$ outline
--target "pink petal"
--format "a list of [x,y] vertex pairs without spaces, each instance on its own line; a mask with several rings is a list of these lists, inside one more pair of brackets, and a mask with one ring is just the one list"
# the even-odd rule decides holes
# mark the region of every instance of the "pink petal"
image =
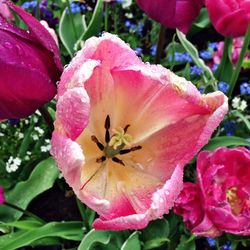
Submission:
[[89,120],[89,108],[90,110],[89,98],[84,88],[74,88],[66,91],[66,93],[58,100],[57,107],[57,126],[61,126],[64,131],[68,137],[74,140],[80,135],[83,130],[87,125]]
[[156,190],[152,197],[150,209],[146,210],[144,214],[137,214],[121,217],[116,218],[109,220],[105,220],[101,217],[95,220],[93,224],[93,228],[100,230],[107,230],[105,229],[113,230],[136,229],[141,229],[146,227],[149,221],[160,218],[172,208],[174,200],[176,199],[182,188],[183,168],[179,166],[177,166],[172,176],[165,184],[161,189]]

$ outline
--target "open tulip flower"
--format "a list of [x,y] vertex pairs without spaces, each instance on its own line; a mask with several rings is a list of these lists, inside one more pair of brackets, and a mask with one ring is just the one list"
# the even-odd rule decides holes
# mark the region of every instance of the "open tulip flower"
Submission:
[[219,148],[212,152],[205,151],[199,154],[197,162],[197,172],[198,180],[197,184],[189,183],[184,183],[184,188],[177,200],[174,209],[175,213],[182,215],[186,225],[195,235],[199,235],[211,237],[215,237],[219,236],[224,232],[242,235],[250,235],[250,186],[249,182],[250,174],[250,151],[245,148],[233,148],[235,149]]
[[227,111],[227,99],[221,91],[202,96],[192,83],[160,66],[145,64],[136,56],[135,52],[116,36],[106,33],[100,38],[90,38],[65,70],[59,84],[57,109],[55,127],[52,139],[52,153],[63,175],[80,200],[96,211],[100,216],[92,225],[97,229],[110,229],[115,230],[144,228],[149,221],[163,216],[172,206],[175,199],[182,188],[183,167],[209,139],[213,131],[218,125]]
[[0,70],[1,74],[0,83],[0,119],[21,118],[25,117],[33,113],[38,108],[53,98],[56,93],[56,83],[59,79],[62,71],[62,67],[58,48],[53,38],[45,28],[36,19],[19,7],[7,0],[5,3],[11,9],[26,23],[28,30],[24,30],[17,27],[10,23],[0,14]]

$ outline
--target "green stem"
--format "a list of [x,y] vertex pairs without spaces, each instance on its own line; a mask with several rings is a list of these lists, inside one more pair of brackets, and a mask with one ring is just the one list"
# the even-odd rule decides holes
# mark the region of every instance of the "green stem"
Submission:
[[104,3],[105,13],[104,25],[104,29],[107,33],[108,31],[108,23],[109,11],[109,7],[108,2],[106,2]]
[[43,223],[44,223],[46,222],[34,214],[19,207],[15,205],[5,201],[3,205],[5,205],[11,208],[23,213],[24,214],[37,220]]
[[66,0],[69,13],[70,20],[72,27],[75,38],[76,41],[78,38],[76,28],[74,21],[72,12],[70,4],[70,1],[68,0]]
[[230,87],[228,93],[229,98],[232,94],[236,84],[237,80],[239,76],[242,65],[246,51],[247,51],[250,41],[250,23],[247,30],[247,31],[245,35],[244,41],[240,54],[239,58],[236,65],[236,69],[234,71],[230,81]]
[[158,38],[157,49],[155,60],[155,63],[158,64],[159,64],[161,59],[165,43],[165,37],[166,29],[162,24],[161,26]]
[[39,21],[40,17],[40,0],[37,0],[37,3],[35,13],[36,19],[38,19]]
[[223,53],[220,64],[216,72],[215,73],[216,78],[219,80],[221,80],[221,75],[223,74],[229,53],[231,56],[231,51],[229,52],[229,49],[232,43],[232,39],[227,37],[226,37],[224,41],[224,46]]
[[47,109],[46,110],[45,106],[43,106],[39,108],[39,110],[44,119],[48,126],[51,133],[53,132],[54,128],[54,121]]

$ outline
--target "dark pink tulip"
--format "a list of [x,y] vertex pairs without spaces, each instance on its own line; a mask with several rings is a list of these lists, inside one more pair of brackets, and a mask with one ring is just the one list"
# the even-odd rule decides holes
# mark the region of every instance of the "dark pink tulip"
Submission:
[[216,4],[214,0],[206,0],[206,6],[208,10],[209,16],[216,30],[221,34],[228,37],[235,37],[244,36],[245,33],[250,22],[250,0],[216,0]]
[[189,28],[194,20],[196,19],[203,5],[203,0],[147,0],[137,0],[138,5],[153,19],[167,27],[172,28],[179,28],[182,32],[187,33]]
[[7,0],[6,4],[11,9],[26,23],[28,30],[21,29],[9,23],[4,17],[0,15],[0,70],[1,74],[0,83],[0,119],[17,118],[23,118],[33,113],[38,108],[53,98],[56,93],[56,83],[59,79],[62,71],[62,66],[58,48],[53,38],[45,28],[36,19],[19,7],[13,4],[11,1]]

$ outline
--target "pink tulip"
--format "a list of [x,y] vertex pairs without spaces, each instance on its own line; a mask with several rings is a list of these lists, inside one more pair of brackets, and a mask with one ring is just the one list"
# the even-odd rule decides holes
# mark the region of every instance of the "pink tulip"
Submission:
[[186,226],[191,230],[193,234],[211,237],[215,237],[219,236],[224,232],[242,235],[250,235],[250,186],[249,182],[250,174],[250,151],[245,148],[239,147],[234,149],[220,148],[212,152],[204,151],[198,156],[197,167],[198,180],[197,184],[185,183],[184,188],[177,200],[174,209],[175,213],[182,215]]
[[0,15],[1,15],[5,18],[9,20],[14,20],[14,16],[13,15],[6,4],[5,5],[4,0],[0,0]]
[[[244,39],[244,37],[238,37],[240,38],[235,38],[233,39],[232,48],[231,58],[234,65],[236,65],[237,62],[243,45]],[[217,51],[214,53],[213,58],[213,62],[216,64],[220,64],[221,59],[223,54],[224,46],[224,42],[219,42],[218,45]],[[245,57],[246,61],[249,57],[250,55],[250,53],[246,53]]]
[[248,26],[250,22],[250,0],[216,0],[216,4],[214,0],[206,0],[206,6],[208,10],[209,16],[216,30],[221,34],[228,37],[235,37],[244,36]]
[[5,201],[4,193],[4,189],[0,186],[0,205],[4,203]]
[[0,70],[1,74],[0,83],[0,119],[19,118],[25,117],[33,113],[38,108],[53,98],[56,93],[56,83],[59,79],[62,71],[62,67],[58,48],[53,38],[43,26],[36,19],[19,7],[14,5],[11,1],[6,1],[6,4],[25,22],[28,27],[28,31],[19,28],[11,24],[0,15]]
[[65,70],[59,84],[57,109],[55,127],[52,139],[52,153],[63,175],[80,200],[96,211],[101,217],[94,222],[94,228],[115,230],[144,228],[149,221],[160,217],[169,211],[182,187],[183,166],[193,157],[208,140],[214,130],[218,125],[227,111],[227,99],[220,91],[202,96],[192,83],[160,66],[145,64],[138,58],[133,50],[116,36],[106,33],[100,38],[90,38]]
[[201,9],[203,5],[203,0],[167,0],[169,1],[163,0],[136,0],[141,9],[145,11],[150,17],[160,23],[169,28],[179,28],[182,32],[187,33],[192,23],[198,16]]

